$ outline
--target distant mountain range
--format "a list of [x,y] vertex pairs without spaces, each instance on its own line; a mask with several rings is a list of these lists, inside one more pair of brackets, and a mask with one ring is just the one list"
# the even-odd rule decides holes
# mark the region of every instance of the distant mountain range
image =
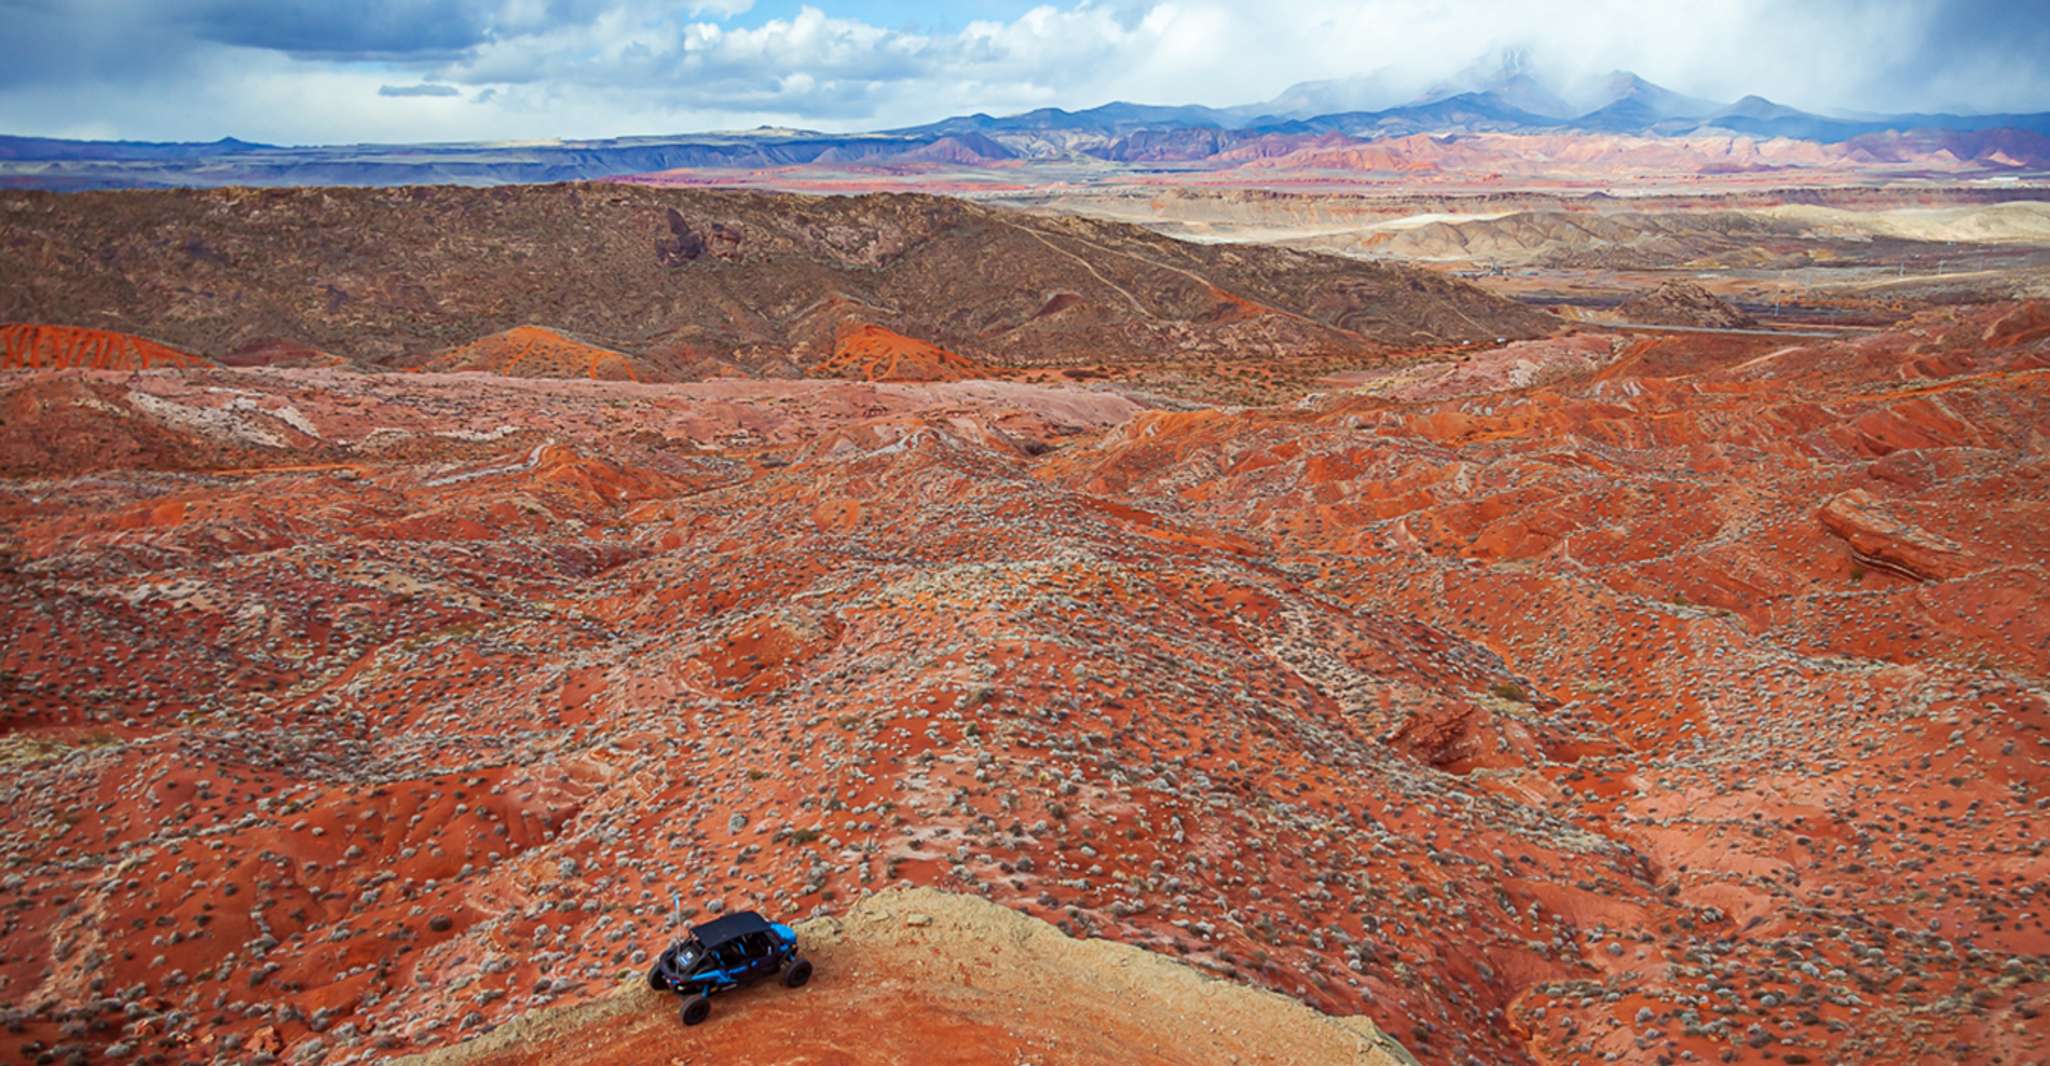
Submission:
[[[1690,97],[1621,71],[1570,94],[1539,80],[1513,52],[1495,69],[1464,73],[1407,102],[1373,107],[1390,93],[1379,77],[1300,83],[1264,103],[1228,108],[1111,103],[1075,112],[1051,107],[1003,117],[977,113],[899,129],[846,134],[780,129],[548,142],[309,146],[258,145],[230,138],[204,143],[89,141],[0,136],[0,185],[64,189],[152,186],[478,184],[600,179],[653,173],[772,168],[1008,167],[1060,162],[1225,167],[1305,153],[1305,165],[1379,157],[1345,148],[1418,136],[1442,139],[1484,134],[1568,137],[1591,135],[1698,142],[1704,138],[1799,141],[1831,148],[1819,154],[1790,152],[1770,145],[1736,152],[1757,168],[1850,164],[2004,173],[2050,170],[2050,113],[1823,115],[1751,95],[1729,103]],[[1708,166],[1723,167],[1732,153],[1717,151]]]

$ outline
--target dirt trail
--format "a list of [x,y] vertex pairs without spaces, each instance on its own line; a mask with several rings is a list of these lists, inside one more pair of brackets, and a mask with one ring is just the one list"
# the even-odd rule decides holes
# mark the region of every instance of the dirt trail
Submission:
[[1108,278],[1086,259],[1055,244],[1043,234],[1012,222],[1004,221],[1004,225],[1033,237],[1046,247],[1074,260],[1099,282],[1123,296],[1142,317],[1156,318],[1135,295]]
[[812,983],[799,991],[766,984],[715,998],[711,1020],[693,1029],[680,1024],[675,997],[651,992],[639,980],[593,1002],[535,1012],[472,1041],[401,1060],[414,1066],[509,1066],[546,1063],[932,1064],[1106,1062],[1175,1066],[1211,1063],[1413,1065],[1416,1060],[1364,1018],[1333,1018],[1285,997],[1212,978],[1163,956],[1105,940],[1073,940],[1044,922],[971,896],[917,889],[889,891],[864,899],[843,916],[800,924],[800,942],[818,968]]

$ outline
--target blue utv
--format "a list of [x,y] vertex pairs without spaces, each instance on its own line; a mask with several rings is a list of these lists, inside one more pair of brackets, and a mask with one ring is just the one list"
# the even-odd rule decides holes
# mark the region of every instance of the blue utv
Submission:
[[784,986],[794,988],[804,985],[812,974],[812,962],[799,957],[796,933],[787,925],[769,922],[753,911],[731,913],[692,928],[689,935],[664,950],[648,973],[648,985],[657,992],[673,991],[685,999],[679,1013],[684,1025],[697,1025],[709,1017],[711,993],[729,990],[776,975]]

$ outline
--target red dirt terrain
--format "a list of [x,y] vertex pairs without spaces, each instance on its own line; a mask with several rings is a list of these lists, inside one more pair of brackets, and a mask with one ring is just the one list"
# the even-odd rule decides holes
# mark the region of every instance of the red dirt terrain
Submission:
[[849,378],[868,381],[943,381],[989,376],[990,371],[955,353],[926,342],[904,336],[881,326],[866,324],[842,329],[831,356],[812,371],[813,376]]
[[599,380],[643,381],[653,378],[628,355],[573,339],[545,327],[522,325],[434,355],[418,369],[443,372],[480,371],[513,377],[568,378],[584,377]]
[[349,365],[349,360],[335,354],[279,338],[256,338],[235,349],[220,354],[216,361],[226,366],[255,367],[341,367]]
[[[34,1061],[108,1052],[135,1060],[340,1062],[453,1045],[540,1009],[615,999],[682,922],[742,906],[797,920],[899,885],[940,887],[1382,1028],[1424,1063],[2035,1062],[2050,1054],[2050,932],[2044,914],[2050,840],[2050,304],[2005,303],[1932,312],[1858,340],[1608,334],[1435,352],[1329,378],[1323,391],[1277,407],[1205,408],[1065,383],[722,381],[688,384],[206,367],[137,374],[39,370],[0,378],[0,761],[0,990],[7,1052]],[[735,995],[689,1036],[660,1002],[624,1025],[661,1047],[717,1046],[758,1018],[855,1062],[879,1015],[823,975],[816,990]],[[933,989],[934,1061],[967,1040],[1035,1040],[1034,1000]],[[845,957],[850,976],[891,959],[881,942]]]
[[61,369],[130,370],[203,365],[208,360],[137,336],[113,331],[71,326],[31,323],[0,324],[0,369]]
[[[1925,131],[1911,134],[1878,134],[1837,144],[1713,133],[1676,137],[1581,133],[1562,134],[1474,133],[1450,138],[1423,133],[1365,141],[1344,138],[1282,139],[1278,145],[1258,142],[1217,155],[1218,162],[1237,162],[1245,171],[1362,171],[1400,173],[1411,183],[1437,174],[1498,180],[1505,176],[1587,180],[1626,174],[1639,183],[1668,178],[1771,172],[1775,181],[1802,180],[1794,175],[1810,171],[1810,180],[1842,181],[1847,173],[1875,174],[1894,168],[1918,173],[2020,168],[2005,152],[2014,131],[1946,136]],[[2017,138],[2039,154],[2046,148],[2041,137],[2021,133]]]

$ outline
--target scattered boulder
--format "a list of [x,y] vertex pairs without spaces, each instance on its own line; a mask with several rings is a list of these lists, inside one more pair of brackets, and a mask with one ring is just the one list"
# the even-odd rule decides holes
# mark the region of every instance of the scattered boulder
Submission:
[[682,267],[707,255],[719,258],[731,258],[738,253],[743,238],[741,228],[714,221],[703,234],[692,227],[680,212],[673,207],[665,210],[669,234],[656,240],[656,258],[661,265],[672,269]]

